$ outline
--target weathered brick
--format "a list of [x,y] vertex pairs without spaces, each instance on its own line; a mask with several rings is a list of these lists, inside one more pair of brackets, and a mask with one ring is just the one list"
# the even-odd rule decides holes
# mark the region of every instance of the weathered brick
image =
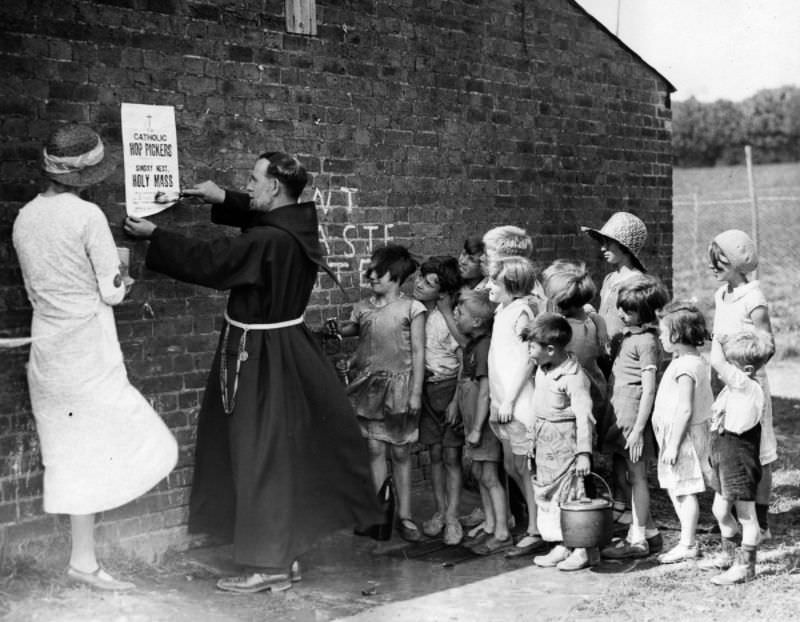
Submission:
[[[578,223],[599,224],[614,210],[634,208],[654,231],[646,252],[649,268],[668,279],[671,217],[670,120],[667,82],[634,58],[569,0],[543,0],[526,4],[526,20],[519,22],[518,0],[380,3],[373,0],[323,4],[317,38],[286,34],[281,3],[227,0],[225,4],[154,0],[65,0],[34,15],[21,0],[8,0],[1,7],[0,72],[6,84],[0,108],[0,240],[8,240],[15,212],[38,191],[31,172],[53,123],[72,120],[94,123],[112,146],[119,140],[119,101],[175,105],[184,185],[209,178],[228,187],[245,184],[254,154],[271,148],[297,152],[315,177],[307,199],[316,198],[331,262],[337,262],[349,300],[321,273],[305,318],[313,328],[332,315],[347,317],[353,300],[368,293],[360,287],[361,262],[388,237],[422,254],[456,253],[465,237],[506,222],[524,226],[533,234],[539,262],[561,255],[589,257],[590,268],[602,273],[595,251],[577,231]],[[130,300],[115,309],[121,343],[131,379],[178,434],[181,447],[179,467],[153,494],[101,519],[106,537],[135,540],[150,530],[168,530],[185,522],[197,414],[218,337],[225,293],[172,281],[143,268],[144,243],[135,245],[133,273],[139,280]],[[37,539],[59,531],[56,521],[33,519],[41,476],[23,369],[27,352],[3,355],[9,371],[0,368],[0,449],[32,474],[25,484],[1,471],[0,527],[22,516],[25,527],[9,533],[13,539]],[[24,335],[30,325],[30,311],[11,246],[0,244],[0,329]],[[215,234],[204,208],[180,205],[153,218],[158,223],[204,239]],[[118,219],[119,176],[92,191],[110,219]],[[425,451],[415,456],[415,482],[426,477],[429,459]],[[8,505],[9,495],[25,503]],[[144,312],[146,301],[156,316]]]

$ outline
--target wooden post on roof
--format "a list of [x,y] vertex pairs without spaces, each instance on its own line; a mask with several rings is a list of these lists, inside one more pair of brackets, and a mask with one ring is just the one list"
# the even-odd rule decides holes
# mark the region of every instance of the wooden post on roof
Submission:
[[288,32],[296,34],[302,34],[314,36],[317,34],[317,25],[315,0],[286,0],[285,4],[286,22],[286,28]]

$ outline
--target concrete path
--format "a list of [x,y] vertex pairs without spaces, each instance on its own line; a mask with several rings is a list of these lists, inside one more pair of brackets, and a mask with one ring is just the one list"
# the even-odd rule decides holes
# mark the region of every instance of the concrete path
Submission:
[[581,615],[574,610],[587,600],[599,598],[608,584],[609,577],[586,571],[575,573],[566,573],[553,569],[542,569],[529,565],[519,569],[473,583],[400,602],[395,602],[373,608],[352,616],[336,619],[345,622],[417,622],[433,620],[440,622],[507,622],[537,620],[580,619]]

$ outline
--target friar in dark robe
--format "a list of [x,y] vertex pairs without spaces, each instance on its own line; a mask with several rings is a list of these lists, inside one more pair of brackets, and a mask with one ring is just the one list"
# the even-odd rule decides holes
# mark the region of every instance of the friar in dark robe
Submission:
[[248,575],[221,579],[216,586],[223,590],[246,593],[286,589],[300,576],[296,559],[324,535],[343,527],[372,524],[383,520],[370,479],[366,441],[361,436],[345,390],[302,318],[320,269],[325,267],[320,246],[315,203],[298,201],[309,177],[297,159],[283,153],[264,153],[256,160],[245,193],[223,189],[208,180],[183,192],[212,203],[212,222],[241,228],[241,235],[203,241],[168,231],[144,219],[127,217],[124,228],[130,236],[149,239],[146,267],[184,282],[230,292],[219,342],[200,410],[189,516],[189,532],[212,534],[232,541],[234,561],[251,569]]

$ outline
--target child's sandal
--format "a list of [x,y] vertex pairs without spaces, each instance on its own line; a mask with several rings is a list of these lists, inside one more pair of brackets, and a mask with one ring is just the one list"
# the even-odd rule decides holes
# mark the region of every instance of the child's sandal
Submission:
[[422,534],[414,521],[409,518],[398,517],[397,524],[397,529],[402,539],[412,543],[422,541]]

